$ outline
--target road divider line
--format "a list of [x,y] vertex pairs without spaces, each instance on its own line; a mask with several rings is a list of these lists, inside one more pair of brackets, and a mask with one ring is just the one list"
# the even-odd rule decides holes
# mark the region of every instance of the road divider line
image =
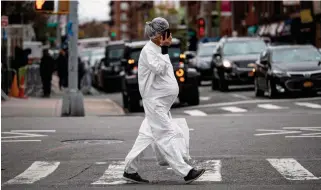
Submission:
[[46,177],[55,171],[58,167],[60,163],[61,162],[50,162],[36,161],[27,169],[22,173],[14,178],[6,182],[5,184],[33,184],[33,183],[42,179]]
[[265,109],[274,109],[272,110],[279,109],[287,109],[287,107],[283,107],[272,104],[258,104],[257,107]]
[[241,112],[247,112],[247,110],[242,108],[231,106],[227,107],[221,107],[220,109],[231,112],[235,113],[238,112],[238,113]]
[[125,162],[121,161],[115,161],[111,163],[108,168],[104,173],[97,181],[92,183],[94,185],[116,185],[129,183],[122,178],[125,166]]
[[207,114],[206,113],[199,110],[187,110],[183,112],[185,113],[192,116],[207,116]]
[[55,130],[11,130],[11,132],[23,133],[27,133],[32,132],[39,133],[44,132],[44,133],[48,132],[49,133],[53,133],[57,131]]
[[238,98],[246,100],[251,99],[248,97],[243,95],[237,94],[232,94],[232,96]]
[[301,106],[312,108],[317,109],[321,109],[321,105],[313,103],[305,102],[295,102],[296,105]]
[[217,182],[222,181],[221,168],[221,160],[208,160],[206,161],[201,163],[200,165],[206,169],[205,173],[198,179],[195,181],[200,181],[204,182],[205,181],[209,181],[213,182],[213,181]]
[[267,159],[270,164],[285,178],[288,180],[316,180],[321,179],[321,178],[315,176],[310,172],[306,169],[299,163],[295,160],[291,158],[287,158],[289,159]]

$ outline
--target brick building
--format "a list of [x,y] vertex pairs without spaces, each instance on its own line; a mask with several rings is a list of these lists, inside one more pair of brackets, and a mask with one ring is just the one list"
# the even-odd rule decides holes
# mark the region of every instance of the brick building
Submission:
[[115,33],[117,36],[111,38],[114,40],[121,40],[138,39],[142,39],[144,34],[144,29],[145,21],[148,17],[149,11],[153,6],[153,1],[111,1],[109,5],[110,5],[111,9],[110,16],[111,14],[111,20],[110,24],[111,26],[110,33]]

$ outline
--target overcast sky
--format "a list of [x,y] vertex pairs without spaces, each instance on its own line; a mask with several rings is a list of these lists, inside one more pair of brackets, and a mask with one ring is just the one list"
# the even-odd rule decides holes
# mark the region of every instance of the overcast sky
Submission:
[[78,11],[79,19],[80,23],[81,23],[95,19],[98,20],[108,20],[109,18],[109,11],[110,9],[109,4],[110,0],[78,0],[79,2],[79,7]]

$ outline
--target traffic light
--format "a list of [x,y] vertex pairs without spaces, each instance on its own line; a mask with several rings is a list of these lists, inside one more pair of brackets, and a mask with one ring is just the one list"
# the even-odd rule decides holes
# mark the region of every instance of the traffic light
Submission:
[[69,0],[59,0],[58,9],[58,13],[61,14],[69,14],[69,7],[70,3]]
[[199,37],[204,37],[205,35],[205,22],[204,18],[199,18],[198,21],[198,31]]
[[35,6],[34,6],[36,11],[41,12],[53,12],[54,10],[54,1],[44,0],[35,0]]

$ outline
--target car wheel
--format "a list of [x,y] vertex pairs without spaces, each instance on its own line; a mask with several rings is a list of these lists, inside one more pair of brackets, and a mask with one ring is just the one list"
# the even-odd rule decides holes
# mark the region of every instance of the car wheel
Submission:
[[218,90],[219,88],[218,80],[215,78],[213,78],[212,81],[212,90]]
[[268,80],[267,89],[268,97],[271,99],[276,98],[278,94],[277,93],[275,86],[271,80]]
[[264,96],[264,91],[263,91],[260,89],[259,88],[258,80],[256,77],[254,81],[255,87],[255,95],[256,97],[260,97]]
[[187,103],[190,105],[199,105],[200,100],[199,99],[199,91],[197,86],[194,90],[189,92],[188,95]]

